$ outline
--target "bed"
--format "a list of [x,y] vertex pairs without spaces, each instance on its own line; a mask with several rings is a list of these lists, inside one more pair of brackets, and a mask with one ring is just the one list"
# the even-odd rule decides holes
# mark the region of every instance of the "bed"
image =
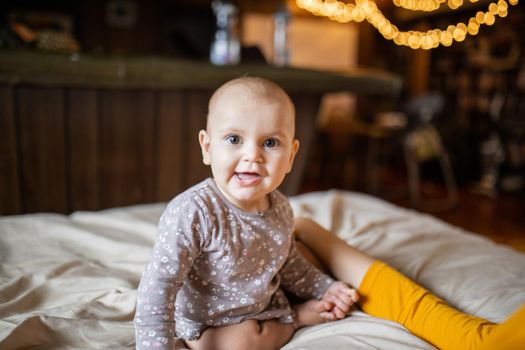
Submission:
[[[137,285],[151,250],[158,218],[165,204],[159,203],[93,211],[78,211],[69,215],[42,213],[0,217],[0,349],[123,349],[134,348],[133,318]],[[334,231],[349,243],[392,265],[462,310],[499,323],[525,301],[525,254],[447,224],[430,216],[395,206],[374,197],[354,192],[332,190],[309,193],[291,197],[295,214],[311,217],[325,227]],[[322,349],[434,349],[431,345],[412,335],[399,324],[369,316],[356,309],[346,319],[301,329],[283,349],[288,350]],[[179,341],[177,349],[185,349]]]

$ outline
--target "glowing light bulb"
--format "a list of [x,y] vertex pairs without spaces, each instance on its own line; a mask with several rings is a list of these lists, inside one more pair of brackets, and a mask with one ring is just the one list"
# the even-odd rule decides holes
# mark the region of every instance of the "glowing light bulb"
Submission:
[[451,45],[453,40],[452,41],[452,36],[448,31],[444,31],[441,33],[440,42],[441,44],[445,46],[449,46]]
[[335,0],[326,0],[323,5],[321,9],[321,13],[322,15],[327,17],[334,16],[336,12],[337,6],[337,1]]
[[485,13],[481,11],[478,11],[476,14],[475,19],[479,22],[477,23],[484,24],[485,22]]
[[499,10],[499,11],[503,11],[508,9],[508,7],[507,2],[503,0],[499,0],[497,5]]
[[468,25],[467,29],[469,34],[471,35],[475,35],[478,34],[479,30],[479,24],[475,18],[471,18]]
[[428,50],[432,48],[433,47],[433,43],[432,39],[430,35],[423,35],[421,39],[421,48],[425,50]]
[[455,27],[464,33],[468,32],[467,31],[467,26],[463,23],[457,23]]
[[401,36],[399,32],[397,35],[394,35],[393,40],[396,45],[401,46],[402,44],[401,40]]
[[438,42],[440,41],[441,31],[442,30],[437,29],[433,29],[435,30],[432,30],[430,35],[433,43]]
[[409,36],[408,41],[408,45],[413,49],[417,49],[421,47],[421,40],[417,35],[413,34]]
[[495,22],[495,17],[492,13],[488,12],[486,12],[485,15],[485,24],[489,26],[493,25]]
[[454,40],[458,41],[459,42],[464,41],[466,36],[466,32],[463,31],[457,27],[456,28],[454,31],[452,37],[453,35]]

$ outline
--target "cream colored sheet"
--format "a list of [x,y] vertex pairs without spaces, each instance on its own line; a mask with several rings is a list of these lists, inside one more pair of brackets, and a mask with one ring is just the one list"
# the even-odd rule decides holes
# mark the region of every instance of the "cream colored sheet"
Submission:
[[[157,220],[163,208],[163,203],[93,212],[78,212],[71,215],[39,214],[0,218],[0,349],[126,349],[134,347],[133,318],[136,289],[143,268],[151,251]],[[292,198],[295,214],[312,217],[354,245],[398,268],[462,310],[499,322],[525,301],[525,255],[448,225],[429,216],[395,207],[375,198],[356,193],[332,191],[307,194]],[[433,349],[430,345],[412,335],[401,326],[356,311],[344,320],[299,330],[285,350],[332,349],[358,350],[379,349]]]

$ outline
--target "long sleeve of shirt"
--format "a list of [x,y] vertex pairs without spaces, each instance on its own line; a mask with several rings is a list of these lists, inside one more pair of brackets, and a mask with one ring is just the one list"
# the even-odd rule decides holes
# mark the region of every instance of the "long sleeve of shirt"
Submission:
[[160,219],[153,250],[150,260],[144,272],[138,289],[135,319],[136,349],[174,349],[175,343],[175,314],[176,296],[181,287],[185,277],[190,269],[195,258],[198,254],[200,243],[200,231],[202,219],[197,211],[184,211],[184,203],[174,201],[167,207]]
[[328,288],[335,280],[322,272],[308,261],[304,257],[297,249],[294,241],[292,241],[289,255],[280,273],[281,279],[281,286],[286,290],[294,294],[303,299],[320,299]]

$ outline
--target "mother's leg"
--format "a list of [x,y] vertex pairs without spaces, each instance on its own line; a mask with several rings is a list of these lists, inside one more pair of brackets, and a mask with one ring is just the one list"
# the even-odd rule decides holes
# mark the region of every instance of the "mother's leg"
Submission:
[[296,235],[319,259],[324,266],[331,272],[334,277],[357,288],[360,294],[360,307],[367,313],[374,316],[395,321],[403,325],[414,334],[424,339],[440,349],[472,349],[478,347],[495,327],[493,323],[458,311],[411,280],[382,262],[377,261],[348,244],[310,219],[296,219]]
[[[298,239],[307,246],[320,261],[323,267],[329,271],[336,278],[349,284],[354,288],[358,288],[371,265],[376,260],[348,244],[340,238],[328,231],[312,220],[305,218],[295,218],[295,234]],[[312,262],[312,257],[307,255],[306,258]]]

